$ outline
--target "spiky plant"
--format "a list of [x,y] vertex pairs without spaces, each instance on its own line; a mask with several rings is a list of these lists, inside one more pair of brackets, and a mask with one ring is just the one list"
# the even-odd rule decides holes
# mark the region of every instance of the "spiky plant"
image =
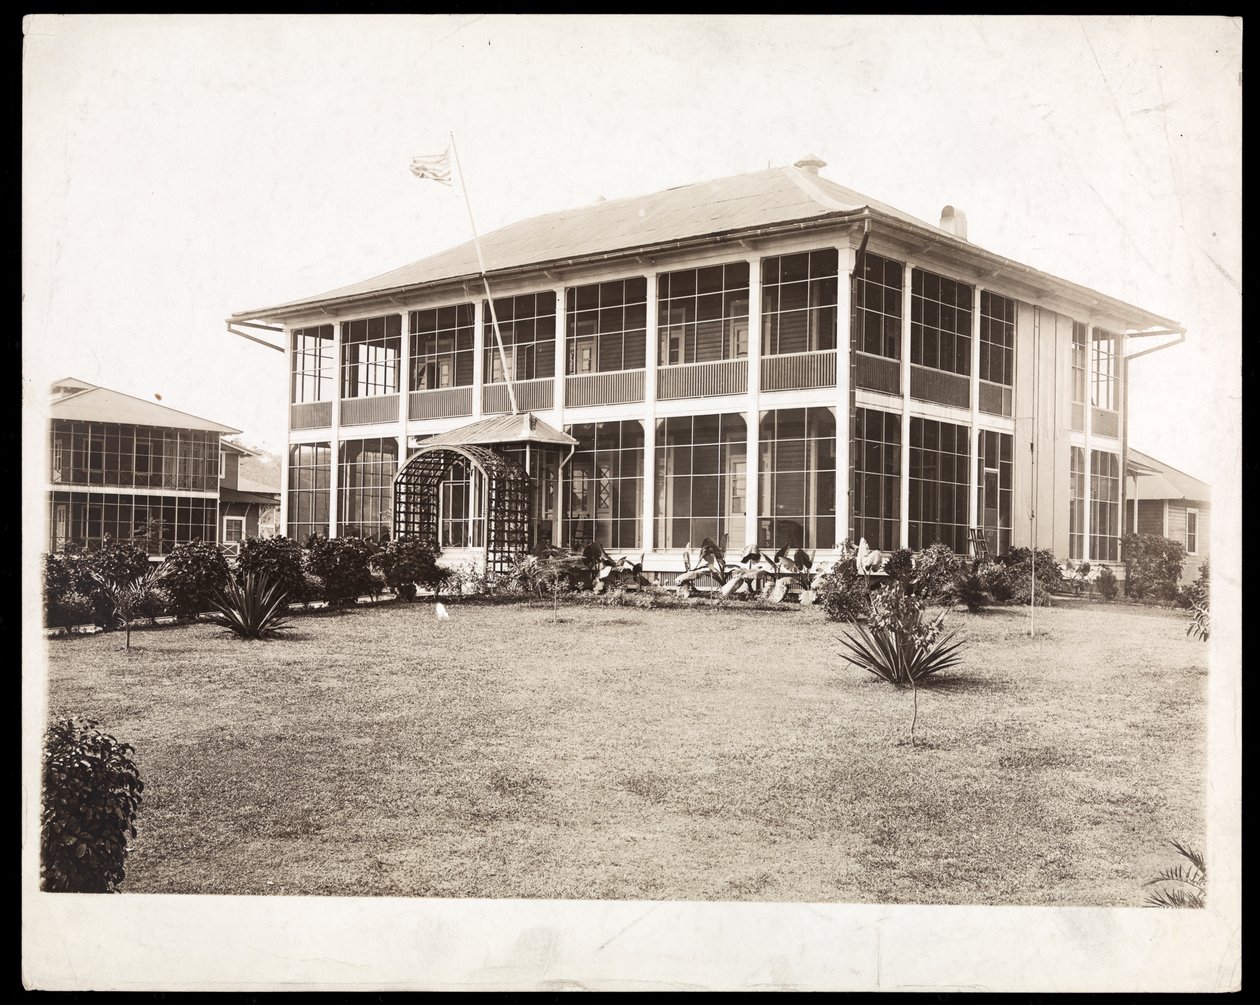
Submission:
[[956,627],[927,644],[922,644],[909,632],[896,628],[869,628],[856,624],[851,627],[854,634],[838,637],[849,662],[900,688],[918,685],[932,675],[961,663],[960,651],[966,640],[953,641],[960,628]]
[[214,603],[217,613],[212,619],[239,637],[247,639],[266,639],[290,628],[286,605],[287,595],[280,584],[271,582],[265,574],[251,572],[244,574],[239,583],[230,579]]
[[1162,871],[1158,876],[1143,885],[1151,889],[1145,900],[1145,906],[1164,908],[1204,908],[1206,895],[1206,865],[1202,853],[1191,847],[1174,840],[1169,843],[1182,857],[1185,861]]

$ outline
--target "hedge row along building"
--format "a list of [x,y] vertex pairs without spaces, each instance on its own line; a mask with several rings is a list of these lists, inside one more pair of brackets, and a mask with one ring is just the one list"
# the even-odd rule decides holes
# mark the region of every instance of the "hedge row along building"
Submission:
[[506,553],[544,541],[578,545],[595,539],[615,554],[646,552],[645,569],[677,573],[684,546],[727,536],[728,550],[789,545],[829,555],[847,538],[884,550],[941,543],[968,553],[975,531],[994,555],[1034,541],[1063,558],[1118,562],[1123,506],[1128,361],[1147,335],[1185,335],[1176,322],[986,251],[968,242],[964,215],[947,206],[935,227],[819,176],[824,163],[811,156],[793,165],[545,215],[502,228],[482,239],[495,317],[486,299],[472,242],[369,280],[309,298],[237,313],[227,322],[282,327],[288,363],[289,447],[281,523],[291,537],[417,532],[447,551],[501,562]]

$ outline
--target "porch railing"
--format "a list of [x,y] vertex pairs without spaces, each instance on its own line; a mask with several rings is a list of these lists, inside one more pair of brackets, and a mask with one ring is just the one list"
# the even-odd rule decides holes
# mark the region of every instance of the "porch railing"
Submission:
[[359,425],[397,421],[399,416],[399,394],[385,395],[343,399],[341,403],[340,425]]
[[1013,415],[1013,388],[1004,385],[982,380],[979,383],[979,410],[985,413],[1009,417]]
[[644,385],[645,369],[572,375],[566,377],[565,390],[565,406],[581,406],[638,402],[644,400]]
[[895,395],[901,394],[900,379],[901,364],[899,360],[858,352],[855,355],[856,363],[855,383],[857,387]]
[[911,396],[917,399],[962,408],[968,408],[970,404],[970,390],[968,377],[931,368],[911,365]]
[[290,405],[290,428],[295,429],[324,428],[331,426],[332,418],[332,401],[316,401],[315,402],[295,403]]
[[1093,410],[1091,432],[1095,434],[1114,438],[1119,436],[1119,413],[1095,407]]
[[837,354],[835,349],[765,356],[761,359],[761,388],[766,391],[831,387],[836,386],[837,368]]
[[[518,410],[539,410],[552,408],[554,398],[554,381],[551,377],[532,380],[514,382],[513,386]],[[483,412],[487,414],[510,412],[510,406],[507,385],[503,383],[492,383],[484,386],[482,390],[482,402]]]
[[409,418],[413,420],[435,418],[445,418],[472,415],[473,387],[469,386],[412,391],[409,395]]
[[749,361],[745,358],[727,360],[684,364],[660,367],[657,374],[658,385],[657,396],[661,399],[673,399],[746,393]]

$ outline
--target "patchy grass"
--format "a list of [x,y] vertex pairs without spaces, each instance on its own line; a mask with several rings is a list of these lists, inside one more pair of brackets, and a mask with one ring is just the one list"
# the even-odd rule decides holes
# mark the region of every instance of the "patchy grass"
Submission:
[[1139,906],[1145,881],[1166,863],[1168,839],[1203,845],[1206,646],[1185,637],[1185,616],[1156,609],[1087,605],[1036,611],[1037,637],[1028,638],[1026,609],[953,614],[970,640],[964,667],[919,690],[918,746],[907,744],[911,697],[842,662],[835,639],[840,630],[816,609],[767,611],[711,608],[643,610],[567,605],[558,624],[548,606],[449,604],[450,620],[437,622],[430,604],[392,605],[299,619],[287,640],[245,643],[206,623],[136,635],[129,655],[117,634],[50,641],[50,713],[88,714],[134,747],[146,789],[124,889],[130,892],[743,900]]

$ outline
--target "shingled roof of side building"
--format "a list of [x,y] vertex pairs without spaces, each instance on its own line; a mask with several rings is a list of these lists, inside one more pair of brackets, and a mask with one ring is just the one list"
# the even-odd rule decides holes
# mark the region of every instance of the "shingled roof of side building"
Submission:
[[[1175,321],[985,250],[939,226],[932,225],[819,175],[817,169],[825,163],[808,157],[797,164],[671,188],[644,196],[615,199],[526,219],[484,235],[481,240],[488,275],[548,267],[571,267],[625,256],[681,251],[723,238],[748,239],[870,219],[884,229],[929,240],[935,246],[968,260],[1032,293],[1051,294],[1090,306],[1139,328],[1183,330]],[[228,319],[281,321],[333,304],[350,311],[356,302],[423,291],[425,287],[475,279],[479,274],[474,243],[470,241],[369,279],[309,297],[235,313]]]

